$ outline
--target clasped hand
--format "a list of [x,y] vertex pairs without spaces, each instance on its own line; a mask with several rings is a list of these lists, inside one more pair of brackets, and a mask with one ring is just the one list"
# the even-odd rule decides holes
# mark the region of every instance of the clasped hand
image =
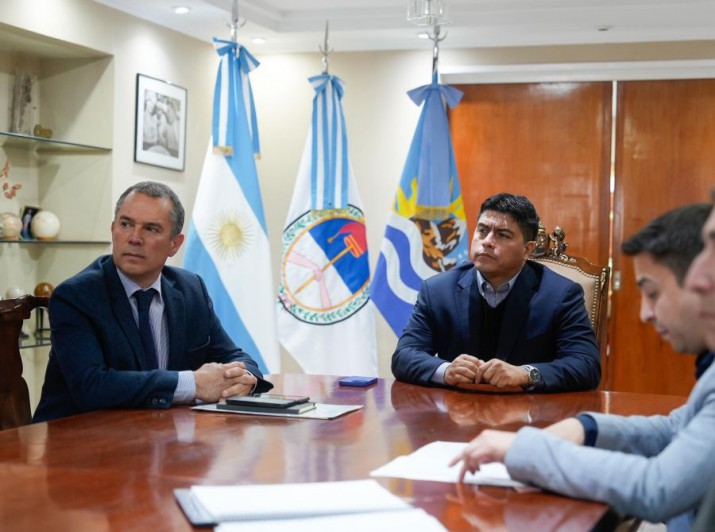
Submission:
[[204,402],[216,402],[220,399],[235,395],[247,395],[254,389],[257,383],[257,378],[245,369],[243,362],[235,361],[227,364],[208,363],[201,366],[198,370],[194,371],[196,386],[196,398]]
[[514,366],[499,359],[492,359],[486,362],[476,357],[465,354],[461,354],[451,362],[444,375],[445,384],[458,387],[465,384],[481,383],[493,385],[498,388],[514,387],[527,385],[529,381],[527,373],[519,366]]

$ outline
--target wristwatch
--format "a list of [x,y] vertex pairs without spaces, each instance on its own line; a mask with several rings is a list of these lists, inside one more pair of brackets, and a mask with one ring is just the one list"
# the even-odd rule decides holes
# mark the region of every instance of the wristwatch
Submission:
[[541,373],[537,368],[531,365],[522,365],[521,367],[526,371],[529,379],[529,384],[523,387],[528,391],[533,390],[542,383]]

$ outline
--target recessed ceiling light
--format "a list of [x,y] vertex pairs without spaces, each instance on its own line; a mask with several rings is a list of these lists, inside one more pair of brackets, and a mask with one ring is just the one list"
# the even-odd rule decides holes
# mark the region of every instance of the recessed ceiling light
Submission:
[[175,6],[172,8],[175,14],[182,15],[188,13],[191,9],[187,6]]
[[605,25],[597,27],[597,31],[602,32],[607,32],[611,30],[612,28],[612,26],[608,25]]
[[426,32],[421,32],[417,34],[417,37],[420,39],[427,39],[429,38],[429,34]]
[[268,41],[264,38],[260,37],[256,37],[252,39],[252,42],[255,44],[264,44]]

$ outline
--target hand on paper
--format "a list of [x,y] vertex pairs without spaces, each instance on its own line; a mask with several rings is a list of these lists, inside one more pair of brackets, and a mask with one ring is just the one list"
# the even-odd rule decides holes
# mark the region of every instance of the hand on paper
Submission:
[[256,385],[257,381],[256,377],[246,370],[242,362],[235,361],[227,364],[209,363],[202,366],[194,372],[196,384],[196,399],[206,402],[216,402],[220,399],[235,395],[247,395],[252,392]]
[[500,389],[512,387],[518,387],[528,385],[529,381],[528,375],[521,366],[516,366],[509,364],[502,360],[498,359],[492,359],[479,366],[476,372],[474,382],[479,383],[487,383]]
[[480,382],[474,380],[479,368],[484,362],[478,358],[465,354],[461,354],[451,362],[444,374],[444,378],[445,384],[452,386],[457,386],[463,383],[469,383]]
[[480,464],[494,462],[503,462],[505,454],[510,448],[516,435],[512,432],[508,432],[491,430],[484,430],[481,434],[471,441],[465,448],[462,453],[454,458],[449,465],[452,466],[463,460],[463,463],[458,482],[462,482],[467,472],[476,472],[479,468]]

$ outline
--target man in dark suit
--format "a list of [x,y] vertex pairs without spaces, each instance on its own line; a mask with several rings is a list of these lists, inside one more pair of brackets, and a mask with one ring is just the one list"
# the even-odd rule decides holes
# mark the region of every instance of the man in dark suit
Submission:
[[142,182],[127,189],[118,200],[112,225],[112,255],[100,257],[84,270],[58,286],[50,299],[51,334],[52,348],[39,404],[34,416],[35,423],[103,408],[167,408],[175,403],[214,402],[231,395],[268,391],[273,385],[263,379],[255,361],[234,344],[219,322],[203,282],[198,275],[165,265],[166,260],[177,252],[183,242],[184,210],[176,194],[168,187],[160,183]]
[[471,246],[472,263],[459,266],[426,280],[421,287],[413,313],[399,341],[392,359],[392,370],[397,379],[412,383],[469,387],[475,384],[488,384],[500,389],[520,387],[530,391],[569,391],[597,388],[600,378],[600,355],[586,310],[581,286],[528,259],[534,248],[539,219],[533,204],[525,197],[502,193],[489,198],[482,204]]

